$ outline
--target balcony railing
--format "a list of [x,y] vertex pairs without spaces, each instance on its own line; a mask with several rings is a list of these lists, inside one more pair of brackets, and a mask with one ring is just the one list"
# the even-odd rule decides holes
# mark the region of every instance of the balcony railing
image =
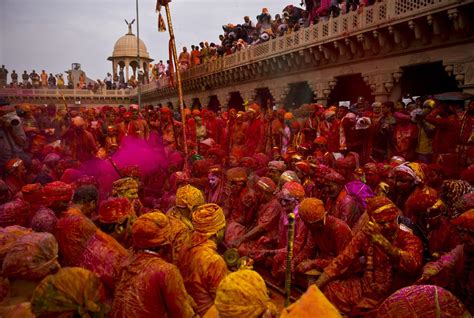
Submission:
[[183,73],[183,80],[192,79],[234,68],[258,61],[322,44],[339,38],[343,38],[358,33],[386,24],[416,16],[465,2],[471,2],[468,0],[386,0],[364,8],[362,12],[351,12],[347,14],[342,14],[335,18],[331,18],[327,21],[321,21],[316,24],[268,41],[264,43],[256,45],[235,53],[204,64],[198,65]]
[[30,97],[42,97],[49,98],[60,97],[65,96],[63,97],[85,98],[89,97],[118,98],[125,98],[131,96],[131,89],[109,90],[99,90],[95,92],[91,90],[81,89],[35,89],[13,88],[4,88],[0,90],[0,96],[7,96]]

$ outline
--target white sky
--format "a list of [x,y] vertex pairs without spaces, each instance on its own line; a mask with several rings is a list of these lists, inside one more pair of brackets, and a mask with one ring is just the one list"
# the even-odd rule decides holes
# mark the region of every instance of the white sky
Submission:
[[[4,64],[10,73],[14,68],[18,74],[35,69],[39,73],[43,68],[49,73],[57,74],[70,68],[71,63],[79,62],[89,78],[96,79],[103,79],[106,73],[111,71],[111,63],[106,59],[111,55],[115,41],[128,31],[124,19],[130,21],[135,18],[135,0],[0,0],[0,64]],[[222,33],[222,25],[229,23],[242,23],[244,15],[249,15],[254,22],[263,7],[267,7],[272,16],[281,12],[284,7],[289,4],[299,5],[300,0],[267,0],[263,2],[252,0],[174,0],[171,4],[172,19],[179,53],[182,46],[197,45],[200,41],[218,42],[218,35]],[[140,12],[140,37],[146,44],[151,57],[157,60],[168,60],[168,32],[160,34],[157,30],[157,13],[155,13],[156,0],[139,0]],[[133,31],[136,35],[136,22]],[[163,16],[166,21],[163,8]]]

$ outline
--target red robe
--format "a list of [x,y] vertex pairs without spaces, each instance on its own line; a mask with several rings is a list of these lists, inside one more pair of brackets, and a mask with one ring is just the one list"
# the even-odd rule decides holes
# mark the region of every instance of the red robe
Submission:
[[418,136],[418,129],[417,125],[409,122],[403,122],[401,123],[396,123],[393,134],[393,141],[394,151],[393,155],[401,156],[407,160],[415,160],[415,152],[417,144]]
[[249,122],[249,125],[247,129],[245,146],[245,150],[246,156],[251,157],[257,153],[261,152],[263,146],[264,138],[264,124],[260,118],[257,118]]
[[225,261],[216,251],[217,247],[215,243],[199,233],[194,233],[189,242],[183,249],[179,259],[178,266],[182,275],[186,289],[189,294],[194,300],[197,306],[197,311],[199,315],[203,316],[214,303],[215,298],[218,285],[227,274],[228,270]]
[[316,269],[320,270],[326,267],[332,259],[338,256],[352,239],[352,232],[348,225],[343,221],[335,217],[329,215],[327,216],[325,226],[319,231],[308,231],[308,236],[303,248],[299,253],[294,255],[294,264],[293,268],[296,269],[301,262],[311,259],[313,264],[306,270]]
[[[349,276],[329,283],[323,290],[327,298],[342,312],[346,314],[358,309],[371,309],[381,300],[397,289],[397,283],[406,282],[407,278],[417,274],[423,263],[423,251],[422,242],[412,234],[398,229],[392,244],[404,252],[399,259],[392,259],[378,246],[370,242],[366,234],[359,230],[341,254],[332,261],[323,271],[330,277],[338,277],[349,269],[361,256],[365,257],[366,264],[360,264],[364,267],[362,277],[353,272],[348,272]],[[367,263],[372,263],[372,270]]]
[[158,256],[144,252],[141,252],[132,257],[128,265],[123,268],[120,279],[118,283],[111,311],[108,317],[117,318],[122,317],[130,318],[165,317],[163,318],[180,317],[194,317],[194,311],[192,307],[192,301],[185,289],[182,278],[178,269],[173,265],[166,262]]

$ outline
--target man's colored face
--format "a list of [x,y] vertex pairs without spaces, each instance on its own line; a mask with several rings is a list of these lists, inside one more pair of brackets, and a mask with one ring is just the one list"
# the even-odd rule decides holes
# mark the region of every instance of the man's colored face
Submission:
[[298,204],[298,200],[284,190],[279,193],[278,199],[280,204],[286,213],[294,212],[293,211]]
[[380,176],[375,172],[366,172],[365,175],[367,184],[370,185],[376,185],[380,180]]
[[395,234],[398,227],[396,220],[395,219],[393,220],[383,221],[379,221],[376,223],[380,226],[381,230],[381,234],[387,238],[388,239],[393,238],[393,237]]
[[376,116],[377,115],[381,114],[382,108],[381,110],[381,106],[377,105],[372,107],[373,111],[373,112]]
[[208,176],[208,180],[209,184],[211,187],[215,187],[218,183],[220,179],[219,177],[213,174],[209,174]]
[[267,177],[268,177],[277,184],[279,180],[281,173],[281,172],[275,169],[269,169],[268,174],[267,172]]
[[239,194],[244,187],[245,185],[245,181],[231,181],[231,190],[232,194]]
[[396,173],[395,176],[395,183],[397,190],[406,193],[410,190],[412,186],[414,181],[412,177],[409,175],[405,173]]
[[341,189],[341,186],[338,184],[334,182],[326,182],[322,187],[322,193],[325,197],[334,199],[335,198],[337,197]]

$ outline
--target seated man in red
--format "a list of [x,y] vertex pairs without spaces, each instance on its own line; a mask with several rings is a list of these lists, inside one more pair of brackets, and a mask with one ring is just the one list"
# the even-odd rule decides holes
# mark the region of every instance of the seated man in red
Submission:
[[[414,235],[399,228],[397,218],[401,211],[386,197],[377,196],[368,200],[368,206],[367,210],[369,219],[359,232],[355,234],[351,241],[340,255],[333,259],[318,279],[316,285],[321,288],[326,296],[343,314],[358,315],[376,307],[379,302],[397,289],[409,285],[418,273],[423,263],[423,249],[422,242]],[[361,267],[359,271],[347,271],[354,265]],[[348,274],[341,278],[344,273]],[[365,262],[360,262],[361,258]]]
[[300,204],[298,209],[299,215],[308,229],[308,235],[306,243],[300,253],[294,256],[294,267],[297,273],[304,273],[310,270],[315,269],[322,271],[330,262],[334,258],[338,256],[352,239],[352,233],[347,223],[333,216],[328,215],[321,200],[314,198],[306,198]]

